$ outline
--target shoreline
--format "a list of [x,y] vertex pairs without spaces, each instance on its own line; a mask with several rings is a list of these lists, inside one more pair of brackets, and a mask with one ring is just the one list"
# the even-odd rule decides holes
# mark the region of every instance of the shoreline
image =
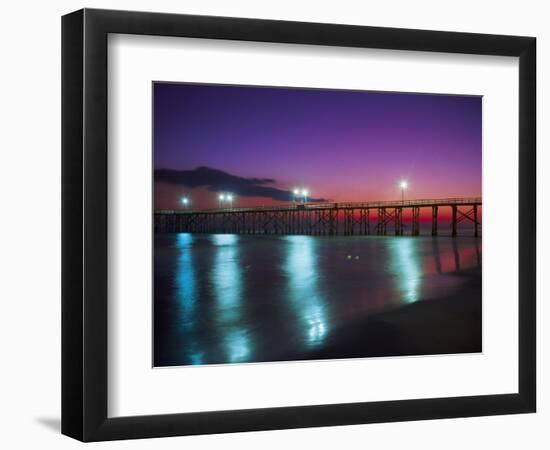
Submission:
[[456,275],[468,278],[464,285],[454,293],[442,298],[420,300],[407,305],[374,314],[367,318],[358,320],[332,332],[323,348],[308,354],[296,355],[289,359],[333,359],[446,354],[477,353],[482,352],[482,311],[481,288],[481,271],[476,269],[462,272]]

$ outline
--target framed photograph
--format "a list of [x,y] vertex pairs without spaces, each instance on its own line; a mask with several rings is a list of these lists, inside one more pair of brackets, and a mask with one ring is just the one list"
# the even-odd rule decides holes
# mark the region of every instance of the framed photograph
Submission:
[[124,439],[535,412],[536,399],[535,320],[536,172],[536,38],[312,23],[83,9],[62,18],[62,225],[62,433],[83,441]]

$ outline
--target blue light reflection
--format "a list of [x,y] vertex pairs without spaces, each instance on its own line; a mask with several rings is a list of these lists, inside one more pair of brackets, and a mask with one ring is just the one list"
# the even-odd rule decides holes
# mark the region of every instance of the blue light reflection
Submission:
[[217,234],[211,236],[212,242],[216,248],[211,276],[211,281],[214,291],[214,295],[216,302],[216,309],[215,320],[219,323],[222,334],[223,345],[229,362],[234,363],[243,362],[249,360],[251,352],[251,344],[247,328],[243,324],[243,307],[242,303],[243,289],[242,283],[243,277],[242,269],[239,257],[239,235]]
[[407,303],[413,303],[420,299],[422,280],[422,270],[418,247],[418,242],[419,238],[413,237],[402,237],[398,239],[388,240],[390,255],[390,270],[396,276],[399,290],[401,294],[401,298]]
[[325,300],[320,293],[318,283],[319,279],[317,262],[316,243],[315,238],[308,236],[289,236],[284,238],[287,243],[287,250],[286,263],[284,267],[289,284],[289,297],[295,312],[304,329],[304,336],[307,346],[313,347],[321,344],[329,330],[327,319],[327,308]]
[[[192,249],[194,242],[194,238],[192,234],[188,233],[179,233],[176,238],[176,247],[179,251],[179,256],[177,261],[175,283],[175,291],[179,314],[177,324],[180,327],[179,332],[191,332],[195,330],[198,322],[197,312],[198,292],[198,287],[196,281],[196,273]],[[184,354],[188,356],[192,364],[198,365],[203,363],[204,352],[199,350],[195,340],[183,349]]]
[[188,330],[192,328],[196,322],[195,314],[197,298],[196,276],[191,248],[194,240],[193,235],[189,233],[179,233],[176,239],[176,246],[179,251],[179,255],[177,263],[175,282],[176,294],[176,298],[179,308],[180,316],[179,324],[183,329]]

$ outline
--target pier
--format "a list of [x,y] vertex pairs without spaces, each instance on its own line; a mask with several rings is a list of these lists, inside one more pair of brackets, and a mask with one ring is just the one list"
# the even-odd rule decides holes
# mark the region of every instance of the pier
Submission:
[[[450,235],[455,238],[458,234],[458,224],[465,222],[471,223],[471,236],[479,237],[480,233],[480,210],[482,203],[481,198],[446,198],[390,201],[348,202],[326,203],[294,203],[290,205],[283,205],[259,207],[223,208],[200,210],[185,209],[179,210],[155,210],[154,215],[154,232],[171,232],[288,235],[293,234],[334,236],[339,235],[392,235],[401,236],[405,235],[420,236],[420,210],[431,210],[431,236],[438,236],[441,228],[438,219],[443,208],[450,208]],[[403,218],[410,213],[410,229],[406,229]]]

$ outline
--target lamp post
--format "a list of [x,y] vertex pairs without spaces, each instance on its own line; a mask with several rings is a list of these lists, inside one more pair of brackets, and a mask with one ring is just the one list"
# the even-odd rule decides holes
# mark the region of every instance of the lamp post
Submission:
[[233,202],[233,195],[231,194],[227,194],[226,196],[226,200],[228,201],[230,205],[230,209],[232,208]]
[[189,204],[189,198],[187,197],[182,197],[181,199],[181,203],[182,203],[185,209],[187,209]]
[[307,199],[308,195],[309,194],[307,189],[303,189],[301,193],[302,193],[302,198],[303,196],[304,203],[307,203]]
[[293,198],[294,202],[296,202],[300,194],[300,190],[297,188],[296,187],[293,191]]
[[407,189],[408,185],[407,181],[406,180],[402,180],[400,183],[401,192],[402,200],[402,204],[404,204],[404,191]]
[[224,194],[220,194],[218,198],[219,200],[219,206],[221,209],[223,201],[225,200],[225,196]]

